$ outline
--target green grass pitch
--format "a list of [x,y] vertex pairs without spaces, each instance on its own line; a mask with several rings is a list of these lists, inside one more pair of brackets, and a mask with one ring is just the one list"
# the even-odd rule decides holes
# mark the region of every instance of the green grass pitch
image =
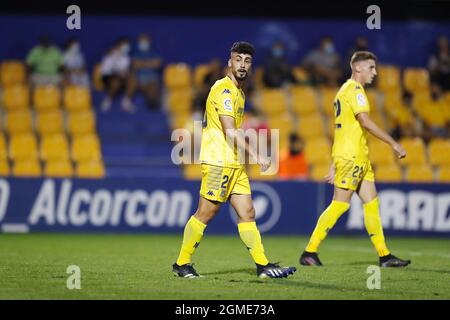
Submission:
[[[413,238],[402,238],[388,237],[388,244],[393,253],[403,258],[412,259],[412,265],[403,269],[381,269],[381,289],[368,290],[367,285],[367,266],[377,264],[378,259],[368,237],[341,237],[330,235],[322,245],[320,254],[324,267],[301,267],[298,262],[299,255],[308,238],[295,236],[263,236],[264,246],[269,259],[297,267],[297,272],[289,279],[260,279],[256,277],[254,264],[238,236],[215,236],[206,234],[194,257],[195,268],[205,277],[194,279],[176,278],[171,271],[171,266],[177,256],[182,235],[110,235],[88,234],[36,234],[20,235],[0,234],[0,299],[193,299],[284,299],[450,299],[450,247],[447,239]],[[79,265],[81,272],[81,290],[70,290],[65,286],[69,276],[66,272],[68,265]]]

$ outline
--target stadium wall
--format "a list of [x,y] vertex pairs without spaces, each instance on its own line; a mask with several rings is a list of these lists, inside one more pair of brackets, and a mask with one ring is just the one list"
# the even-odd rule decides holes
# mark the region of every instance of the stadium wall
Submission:
[[369,30],[366,26],[366,17],[363,13],[360,20],[313,20],[238,18],[233,19],[227,18],[154,17],[133,16],[104,16],[84,15],[82,11],[81,30],[67,30],[66,25],[67,15],[0,15],[0,28],[9,32],[4,32],[0,46],[0,60],[9,59],[24,59],[27,53],[36,43],[40,35],[47,34],[61,47],[70,37],[79,37],[90,69],[99,61],[109,46],[120,36],[126,36],[135,39],[140,32],[147,32],[152,35],[154,46],[167,63],[176,62],[186,62],[192,65],[209,61],[213,56],[228,60],[228,51],[232,43],[237,40],[247,40],[253,42],[259,50],[254,63],[259,63],[274,39],[283,39],[288,46],[288,56],[291,63],[297,63],[304,58],[311,48],[315,47],[322,36],[329,35],[334,38],[337,51],[345,58],[356,37],[362,35],[368,38],[370,47],[379,57],[381,62],[403,66],[426,66],[430,53],[434,51],[436,39],[441,33],[450,37],[450,23],[438,22],[410,21],[404,22],[382,21],[381,30]]
[[[98,232],[181,233],[186,222],[197,206],[199,183],[181,179],[109,178],[100,180],[78,179],[0,179],[0,231],[5,232]],[[382,221],[387,235],[417,235],[450,237],[450,184],[378,184]],[[262,232],[273,234],[308,234],[312,232],[318,216],[332,198],[332,186],[310,182],[252,182],[253,197],[257,215],[257,222]],[[351,208],[341,219],[333,230],[333,234],[356,234],[365,235],[362,206],[360,201],[354,196]],[[236,230],[234,210],[226,203],[215,219],[209,224],[207,232],[213,234],[236,234]]]

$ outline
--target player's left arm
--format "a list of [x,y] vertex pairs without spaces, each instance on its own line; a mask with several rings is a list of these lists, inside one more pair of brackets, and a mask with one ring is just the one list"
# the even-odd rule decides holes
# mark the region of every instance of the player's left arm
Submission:
[[374,121],[370,119],[368,112],[361,112],[356,115],[357,120],[359,121],[360,125],[373,135],[391,146],[399,158],[403,158],[406,156],[406,152],[402,145],[397,142],[387,133],[377,125]]

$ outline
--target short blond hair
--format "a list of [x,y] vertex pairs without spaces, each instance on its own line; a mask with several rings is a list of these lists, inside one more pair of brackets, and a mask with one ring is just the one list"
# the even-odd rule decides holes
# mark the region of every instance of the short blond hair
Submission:
[[375,54],[371,52],[367,51],[356,51],[352,56],[351,58],[350,65],[352,67],[354,63],[361,61],[370,60],[371,60],[377,61],[377,58]]

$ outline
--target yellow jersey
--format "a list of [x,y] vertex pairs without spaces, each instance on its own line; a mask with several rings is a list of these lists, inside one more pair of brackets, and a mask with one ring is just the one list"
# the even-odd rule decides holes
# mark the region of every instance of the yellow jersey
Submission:
[[360,124],[356,117],[357,113],[365,112],[370,113],[370,108],[369,103],[364,89],[362,85],[353,79],[348,79],[341,87],[336,96],[334,101],[335,115],[335,122],[334,141],[332,151],[332,158],[339,157],[351,160],[356,159],[363,160],[368,159],[368,151],[366,131]]
[[240,168],[243,164],[236,145],[233,147],[228,144],[220,121],[219,116],[223,115],[233,117],[235,122],[235,128],[240,129],[242,123],[244,110],[245,99],[245,95],[242,89],[238,88],[228,76],[216,81],[211,88],[207,99],[203,122],[202,137],[200,155],[201,162],[205,164],[234,168]]

